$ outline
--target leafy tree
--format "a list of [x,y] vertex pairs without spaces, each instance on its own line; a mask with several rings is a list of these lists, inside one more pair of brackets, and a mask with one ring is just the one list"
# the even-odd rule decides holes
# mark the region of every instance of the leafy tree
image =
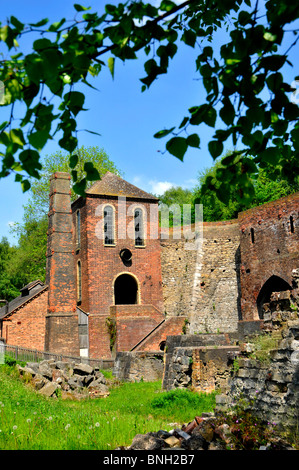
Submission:
[[188,204],[192,203],[193,198],[193,194],[192,190],[186,189],[179,186],[173,186],[167,190],[160,196],[159,197],[160,203],[170,206],[173,204],[180,204],[178,205]]
[[203,204],[203,220],[208,221],[229,220],[237,217],[238,213],[249,208],[275,200],[293,193],[299,190],[299,181],[291,183],[279,178],[273,181],[271,172],[266,169],[259,169],[252,179],[252,183],[254,188],[254,197],[249,204],[239,199],[237,195],[232,192],[226,202],[218,198],[214,191],[206,190],[207,181],[211,181],[220,188],[221,184],[219,180],[223,170],[223,162],[233,154],[229,152],[225,157],[215,163],[212,167],[207,169],[199,174],[199,185],[194,191],[194,203],[199,203]]
[[32,219],[25,222],[20,233],[18,243],[11,258],[11,263],[8,270],[11,279],[16,279],[19,288],[35,280],[39,279],[44,282],[46,275],[46,259],[47,239],[48,217],[45,216],[36,220]]
[[19,295],[19,290],[22,286],[22,281],[16,277],[13,276],[10,271],[10,268],[13,263],[13,259],[16,252],[15,247],[11,247],[6,237],[3,237],[0,242],[0,299],[9,301]]
[[[212,190],[225,202],[233,191],[239,200],[248,201],[254,198],[254,187],[251,176],[257,172],[257,167],[271,171],[273,177],[293,181],[298,173],[299,139],[299,107],[287,97],[293,90],[284,77],[284,66],[289,63],[290,52],[297,46],[298,38],[295,21],[299,18],[299,3],[288,0],[187,0],[178,5],[172,0],[161,0],[159,7],[137,0],[130,0],[116,5],[107,4],[102,12],[98,13],[78,4],[73,5],[77,13],[72,23],[63,18],[52,24],[45,18],[34,24],[25,24],[13,15],[0,29],[0,39],[8,50],[7,58],[0,62],[0,78],[5,86],[4,106],[8,107],[7,119],[0,126],[0,141],[3,147],[1,178],[13,171],[25,191],[30,187],[30,177],[38,178],[41,170],[40,153],[47,141],[57,135],[60,147],[71,154],[78,147],[77,116],[84,108],[85,96],[80,85],[93,86],[88,81],[91,76],[98,76],[104,66],[108,66],[114,77],[115,61],[135,60],[139,51],[147,55],[144,65],[145,75],[141,80],[143,92],[149,88],[161,74],[166,74],[170,63],[182,43],[199,51],[196,61],[201,100],[189,108],[187,114],[178,125],[156,132],[155,138],[167,137],[166,150],[182,161],[189,147],[200,148],[200,130],[204,125],[216,130],[207,147],[214,160],[223,155],[224,144],[233,145],[234,157],[223,162],[223,168],[216,178],[207,178],[205,188]],[[99,177],[92,164],[86,166],[84,179],[80,180],[77,173],[73,171],[74,190],[82,195],[87,181]],[[18,45],[25,34],[32,36],[32,50],[26,55]],[[219,31],[228,31],[220,46],[212,41]],[[70,167],[76,171],[78,161],[74,157],[70,159]],[[15,120],[15,107],[19,101],[22,105],[18,113],[19,120]]]
[[[193,223],[195,218],[195,213],[193,200],[194,196],[192,190],[186,189],[179,186],[173,186],[164,192],[159,198],[160,202],[160,220],[163,225],[164,216],[166,219],[166,224],[170,226],[177,223],[184,224],[184,205],[188,205],[188,210],[187,214],[190,215],[190,222]],[[178,214],[170,209],[173,207],[178,207]],[[162,211],[162,218],[161,216]]]

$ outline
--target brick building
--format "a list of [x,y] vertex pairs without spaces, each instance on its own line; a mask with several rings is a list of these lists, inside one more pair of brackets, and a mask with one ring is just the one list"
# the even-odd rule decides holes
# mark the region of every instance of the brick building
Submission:
[[80,197],[71,204],[69,174],[56,172],[51,179],[46,282],[35,281],[24,287],[18,297],[0,310],[0,335],[10,344],[78,356],[111,358],[119,351],[156,351],[162,348],[167,336],[180,335],[187,319],[190,333],[211,332],[233,332],[247,322],[263,322],[263,303],[269,299],[271,292],[292,288],[292,270],[298,267],[299,193],[243,212],[233,221],[203,224],[203,239],[199,250],[185,250],[185,239],[160,239],[158,219],[158,199],[111,173],[107,173],[87,191],[85,198]]
[[68,355],[110,358],[115,352],[142,348],[157,349],[169,333],[176,334],[181,333],[184,317],[166,320],[164,313],[158,215],[158,199],[109,172],[86,192],[86,197],[80,197],[71,204],[70,177],[67,173],[57,172],[51,177],[50,194],[46,284],[37,283],[44,303],[37,299],[37,294],[31,285],[24,287],[27,293],[26,302],[22,302],[22,295],[9,304],[7,311],[4,306],[0,311],[0,335],[10,344],[34,348]]

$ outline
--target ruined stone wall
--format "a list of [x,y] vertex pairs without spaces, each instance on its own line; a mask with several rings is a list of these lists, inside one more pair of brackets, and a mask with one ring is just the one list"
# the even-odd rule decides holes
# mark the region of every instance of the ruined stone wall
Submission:
[[148,382],[161,380],[163,373],[163,353],[143,352],[118,352],[114,364],[113,375],[120,380],[131,382],[135,382],[144,381]]
[[172,240],[161,240],[162,252],[161,258],[162,262],[162,270],[164,305],[167,316],[181,315],[187,317],[190,322],[190,333],[211,332],[227,332],[236,331],[239,315],[240,294],[239,289],[239,267],[240,263],[239,246],[239,231],[238,224],[235,220],[227,222],[203,223],[203,240],[198,250],[186,250],[186,239]]
[[299,423],[299,320],[295,321],[290,321],[287,328],[284,333],[284,338],[277,349],[272,351],[271,358],[271,362],[244,358],[238,359],[238,369],[235,376],[232,380],[230,392],[230,399],[235,402],[240,398],[246,401],[252,412],[259,417],[270,422],[274,422],[279,426],[297,428]]
[[203,334],[199,335],[185,335],[167,338],[165,350],[166,350],[164,363],[163,388],[166,390],[188,387],[195,391],[209,393],[216,390],[224,391],[228,389],[230,377],[230,370],[234,359],[240,349],[232,344],[232,340],[228,334]]
[[197,253],[195,250],[186,250],[186,239],[181,239],[177,240],[171,239],[166,240],[161,240],[161,249],[162,280],[164,303],[164,308],[166,317],[173,316],[188,316],[190,313],[190,309],[192,297],[192,293],[193,281],[196,267]]

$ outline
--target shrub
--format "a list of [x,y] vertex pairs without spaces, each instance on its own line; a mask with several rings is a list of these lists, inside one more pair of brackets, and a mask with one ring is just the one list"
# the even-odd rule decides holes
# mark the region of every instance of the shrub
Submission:
[[154,412],[158,412],[162,415],[165,415],[170,417],[175,414],[183,421],[192,419],[195,415],[199,415],[204,411],[212,411],[215,406],[215,397],[216,393],[209,394],[193,392],[186,389],[177,389],[161,393],[151,401],[151,406]]

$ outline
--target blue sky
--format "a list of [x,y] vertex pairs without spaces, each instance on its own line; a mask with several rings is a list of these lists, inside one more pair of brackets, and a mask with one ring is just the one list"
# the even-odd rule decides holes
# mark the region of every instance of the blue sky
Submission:
[[[125,64],[116,61],[114,81],[107,69],[101,72],[99,76],[93,83],[99,90],[84,89],[86,96],[85,107],[89,111],[82,112],[77,120],[79,129],[88,129],[102,134],[98,136],[83,132],[79,132],[79,146],[97,146],[104,149],[110,158],[123,173],[126,180],[145,190],[159,194],[172,185],[190,188],[194,187],[199,172],[212,165],[212,160],[207,149],[207,144],[214,131],[206,127],[200,134],[201,149],[189,149],[183,163],[167,153],[163,154],[165,139],[159,140],[153,138],[153,134],[161,129],[179,125],[189,107],[201,103],[205,96],[195,72],[195,61],[198,51],[186,46],[180,50],[171,63],[168,74],[159,78],[151,87],[149,91],[142,93],[140,78],[144,77],[143,60],[130,61]],[[53,22],[64,17],[71,20],[74,16],[73,1],[68,0],[47,2],[39,0],[15,0],[11,2],[1,2],[0,21],[4,23],[6,18],[13,15],[23,22],[34,22],[46,17]],[[0,212],[1,218],[0,237],[7,236],[11,242],[15,242],[9,232],[9,225],[13,222],[22,222],[23,208],[28,198],[28,193],[23,194],[19,185],[15,183],[13,176],[0,180]],[[90,11],[103,11],[105,3],[119,3],[113,0],[108,2],[102,0],[86,0],[77,3],[92,7]],[[52,142],[43,149],[42,155],[48,155],[60,149],[57,142]],[[0,107],[0,122],[6,119],[7,110]],[[294,69],[294,77],[299,74]],[[25,41],[30,38],[28,34]]]

